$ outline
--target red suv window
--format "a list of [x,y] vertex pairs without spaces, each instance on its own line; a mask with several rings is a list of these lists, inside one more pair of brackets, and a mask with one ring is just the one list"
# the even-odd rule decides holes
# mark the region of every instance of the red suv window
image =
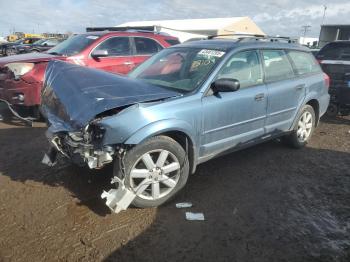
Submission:
[[134,37],[135,46],[137,55],[145,55],[157,53],[159,51],[164,48],[159,44],[159,43],[154,40],[149,38],[139,37]]
[[112,37],[106,40],[97,47],[96,50],[105,50],[108,52],[108,56],[127,56],[131,54],[131,50],[130,46],[129,37]]

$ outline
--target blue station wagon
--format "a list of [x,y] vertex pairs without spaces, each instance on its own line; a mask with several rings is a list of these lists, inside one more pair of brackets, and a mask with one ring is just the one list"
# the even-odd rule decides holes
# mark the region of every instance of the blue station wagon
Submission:
[[289,40],[264,37],[242,37],[238,39],[214,39],[184,43],[163,50],[150,58],[125,77],[58,61],[50,62],[46,72],[41,109],[49,124],[47,135],[52,146],[45,158],[47,164],[54,165],[58,156],[62,156],[79,165],[87,165],[91,168],[100,168],[112,162],[114,166],[114,178],[123,183],[123,187],[134,193],[133,205],[140,207],[159,206],[176,194],[186,184],[189,174],[194,173],[197,165],[217,156],[279,137],[294,148],[301,148],[307,144],[322,115],[326,112],[329,101],[328,87],[329,80],[309,50]]

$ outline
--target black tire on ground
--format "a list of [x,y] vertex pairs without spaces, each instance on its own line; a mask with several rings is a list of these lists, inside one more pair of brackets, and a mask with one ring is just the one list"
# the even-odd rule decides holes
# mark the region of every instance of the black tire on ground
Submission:
[[157,150],[165,150],[173,154],[179,161],[180,165],[178,182],[168,194],[162,197],[155,200],[146,199],[136,196],[132,204],[137,207],[144,208],[151,207],[155,207],[161,205],[170,199],[184,187],[187,181],[189,174],[189,164],[188,159],[186,153],[184,149],[181,145],[171,138],[166,136],[155,136],[135,146],[128,151],[125,156],[123,162],[125,173],[121,172],[121,164],[119,160],[114,161],[113,175],[122,178],[125,174],[125,183],[126,187],[130,188],[131,179],[130,174],[131,170],[138,160],[145,154],[152,151]]
[[[292,132],[282,138],[283,141],[290,147],[298,149],[304,147],[309,141],[312,136],[313,132],[315,128],[316,124],[315,112],[312,106],[308,105],[305,105],[302,109],[297,118],[297,120],[294,127]],[[298,130],[299,122],[304,114],[306,113],[304,112],[308,112],[311,114],[312,118],[312,125],[311,130],[309,135],[305,141],[301,141],[298,137]]]
[[327,109],[326,114],[328,117],[332,117],[332,118],[337,116],[339,112],[339,108],[337,104],[331,103],[330,103]]
[[11,123],[13,115],[12,117],[12,114],[9,112],[2,112],[0,113],[1,115],[1,121],[3,121],[5,123]]

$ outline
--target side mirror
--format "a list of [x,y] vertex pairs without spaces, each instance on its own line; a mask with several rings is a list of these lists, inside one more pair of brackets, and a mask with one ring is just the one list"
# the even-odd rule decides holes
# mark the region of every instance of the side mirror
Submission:
[[48,44],[46,43],[44,43],[43,46],[48,46]]
[[94,50],[91,54],[91,55],[93,58],[106,57],[108,56],[108,51],[106,50]]
[[220,79],[218,79],[211,84],[211,89],[212,89],[214,93],[225,92],[233,92],[239,90],[240,86],[240,82],[236,79],[224,78]]

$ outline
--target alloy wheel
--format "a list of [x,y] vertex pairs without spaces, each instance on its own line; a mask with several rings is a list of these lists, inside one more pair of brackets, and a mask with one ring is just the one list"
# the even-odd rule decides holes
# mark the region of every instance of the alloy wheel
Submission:
[[307,111],[305,111],[301,116],[298,123],[297,135],[298,139],[300,142],[304,142],[307,141],[310,136],[313,126],[313,118],[311,113]]
[[179,161],[173,153],[163,149],[158,149],[147,152],[136,161],[131,170],[129,178],[130,180],[130,186],[140,198],[148,200],[156,200],[166,196],[175,188],[179,180],[181,167]]

